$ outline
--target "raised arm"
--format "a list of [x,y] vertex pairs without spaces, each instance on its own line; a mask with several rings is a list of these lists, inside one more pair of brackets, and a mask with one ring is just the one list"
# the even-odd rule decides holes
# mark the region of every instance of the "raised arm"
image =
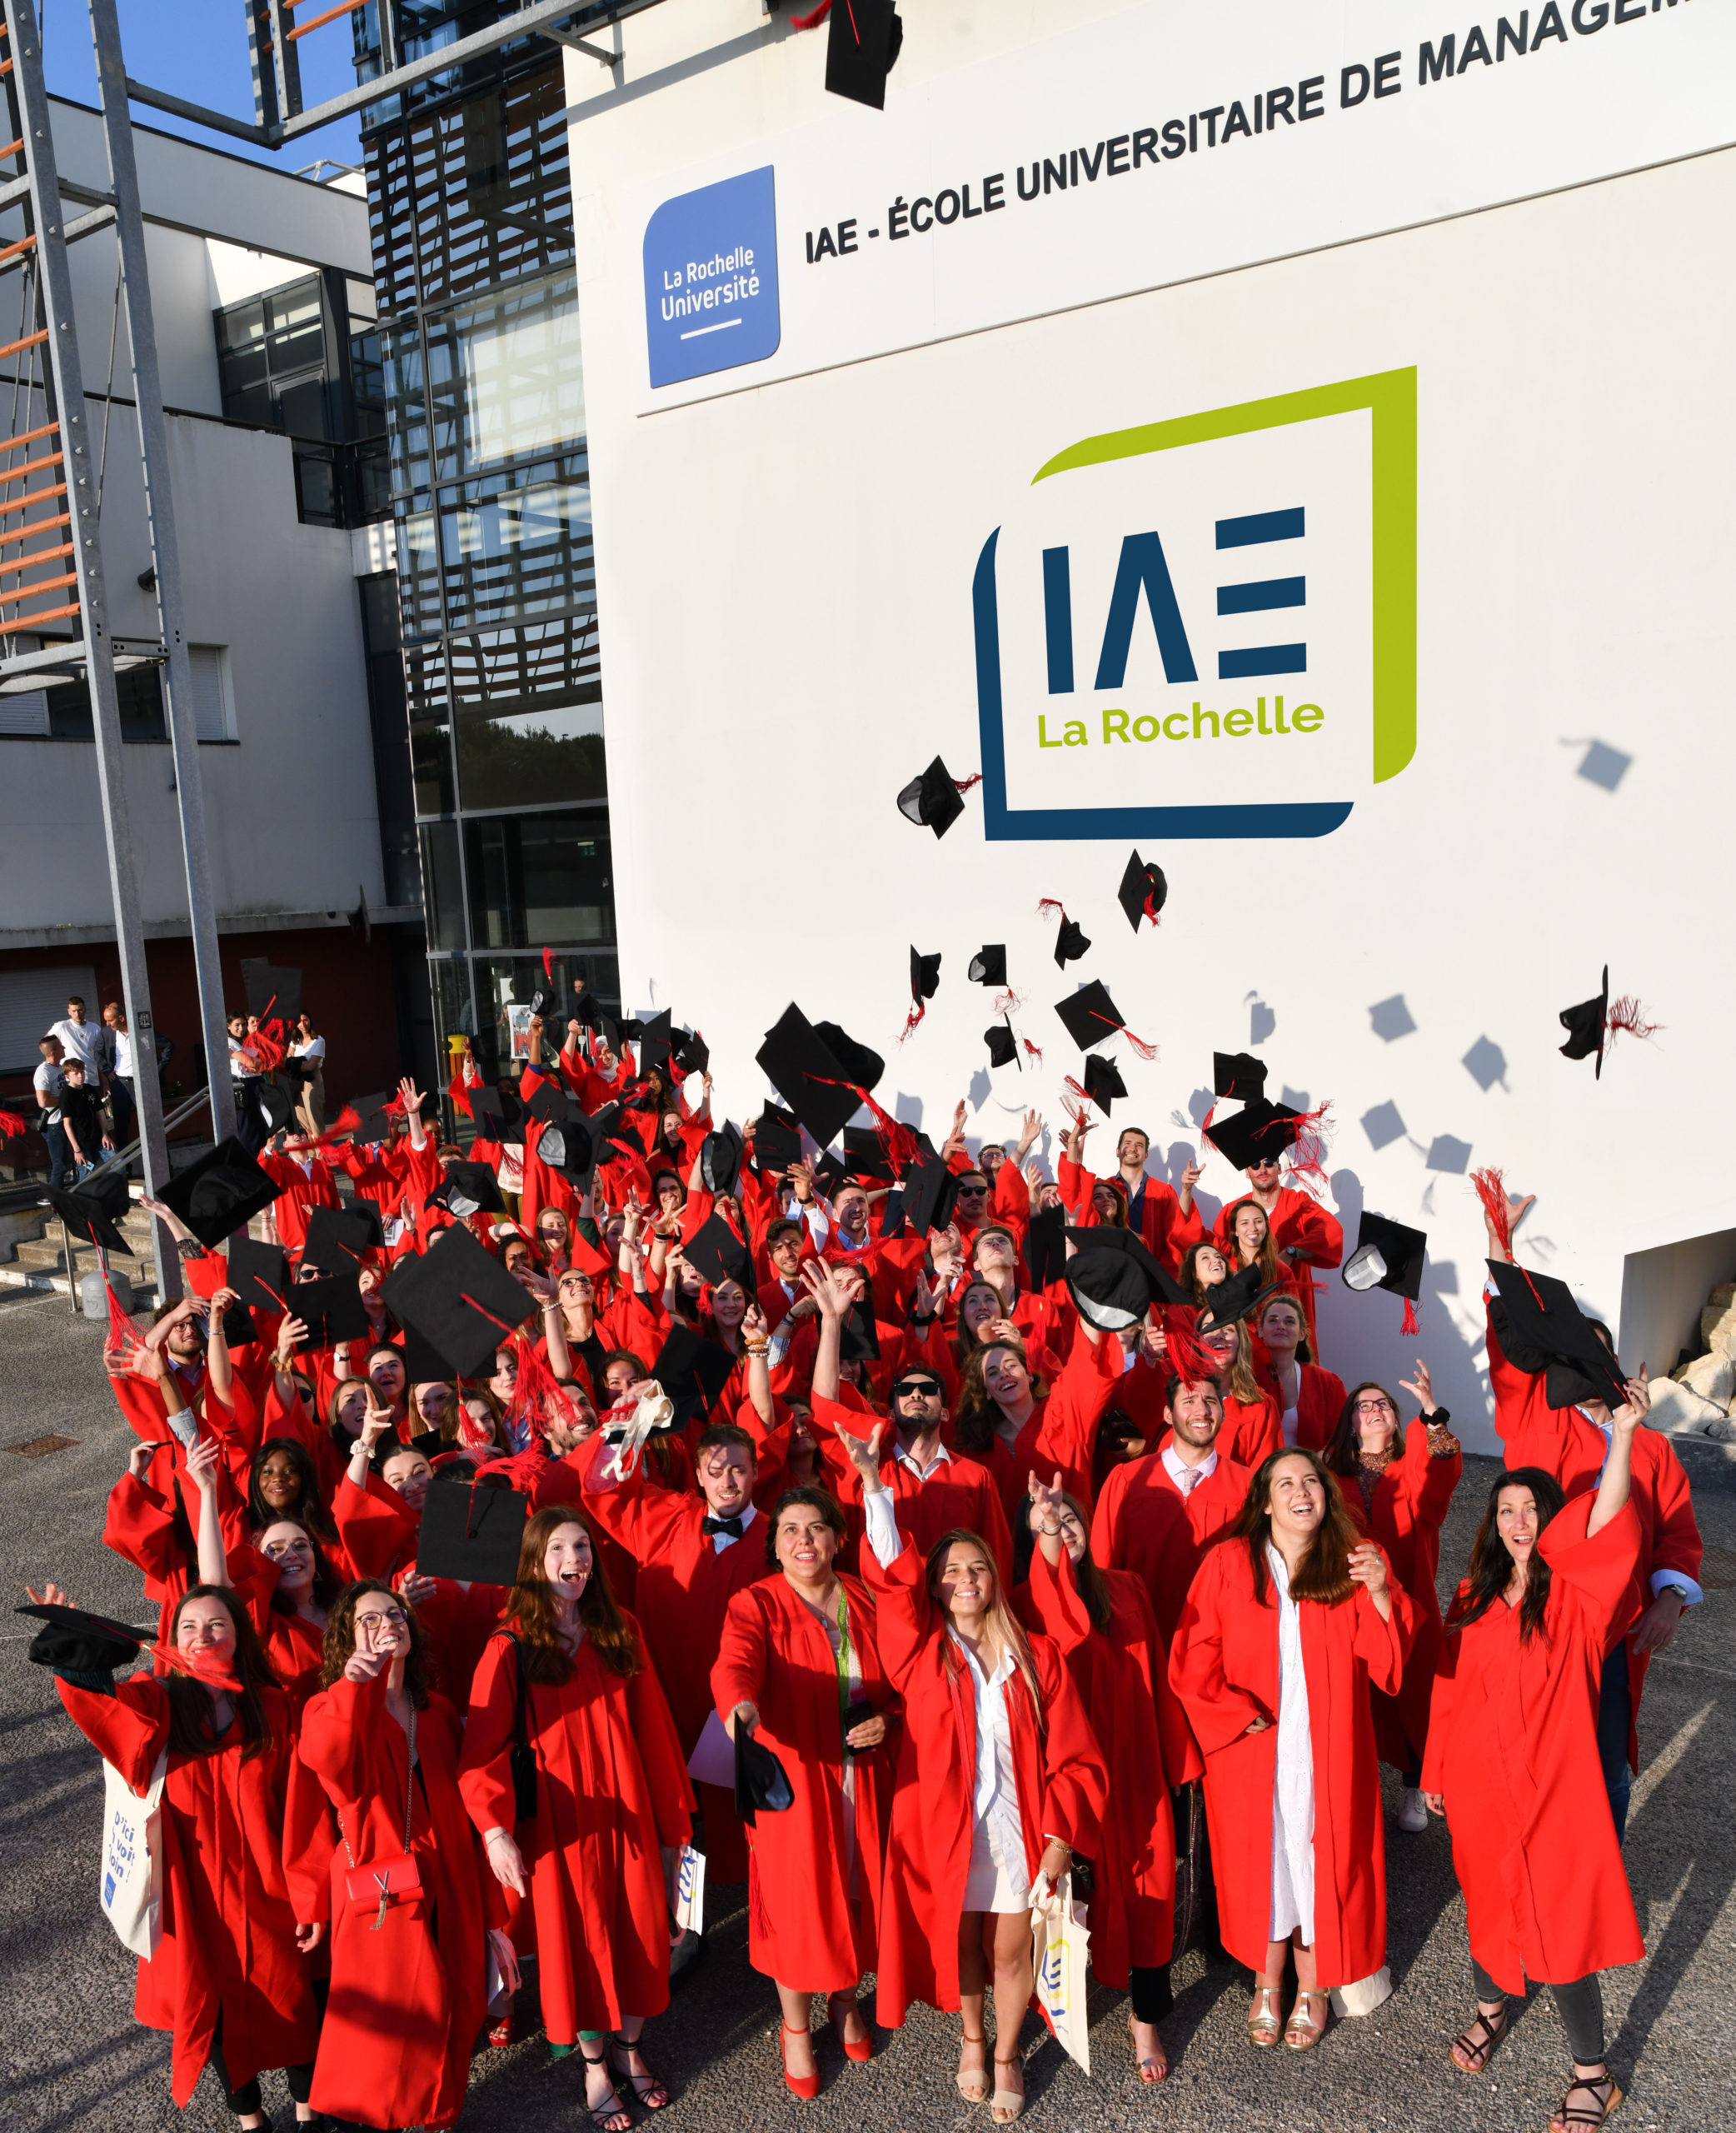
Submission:
[[1629,1501],[1632,1451],[1635,1431],[1650,1407],[1645,1368],[1643,1365],[1639,1377],[1627,1381],[1628,1401],[1612,1414],[1610,1446],[1585,1531],[1588,1540],[1611,1523]]

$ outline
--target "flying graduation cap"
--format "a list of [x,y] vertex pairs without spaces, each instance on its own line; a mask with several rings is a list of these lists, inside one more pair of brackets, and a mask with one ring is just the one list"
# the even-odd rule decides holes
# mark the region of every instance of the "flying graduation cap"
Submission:
[[1245,1101],[1264,1096],[1266,1064],[1245,1052],[1226,1054],[1214,1051],[1214,1093],[1216,1098]]
[[[352,1210],[319,1206],[310,1211],[302,1264],[317,1268],[322,1274],[347,1276],[353,1281],[368,1250],[382,1243],[383,1236],[376,1202],[362,1201]],[[372,1219],[360,1211],[364,1205],[372,1211]]]
[[968,982],[997,987],[1006,985],[1006,952],[1005,944],[986,944],[971,958],[967,972]]
[[1659,1026],[1644,1020],[1641,1005],[1634,996],[1623,996],[1612,1002],[1609,997],[1608,964],[1604,967],[1599,995],[1559,1012],[1559,1022],[1569,1033],[1568,1041],[1559,1048],[1563,1056],[1573,1061],[1596,1054],[1595,1078],[1600,1079],[1606,1044],[1612,1044],[1618,1033],[1626,1032],[1641,1037],[1649,1037]]
[[1240,1111],[1202,1127],[1203,1135],[1235,1167],[1245,1171],[1261,1161],[1276,1162],[1285,1150],[1293,1145],[1303,1126],[1303,1115],[1258,1095],[1248,1100]]
[[825,84],[826,90],[880,111],[884,109],[886,77],[901,48],[903,27],[892,0],[839,0],[831,10]]
[[1084,1093],[1106,1116],[1110,1114],[1112,1101],[1116,1097],[1125,1098],[1128,1093],[1116,1063],[1106,1056],[1092,1054],[1086,1057],[1084,1071]]
[[1101,1044],[1119,1030],[1139,1057],[1148,1061],[1156,1057],[1156,1047],[1135,1036],[1126,1026],[1102,981],[1094,981],[1055,1004],[1055,1012],[1081,1051],[1088,1052],[1093,1044]]
[[1236,1323],[1256,1313],[1269,1299],[1285,1291],[1286,1285],[1282,1281],[1265,1282],[1258,1264],[1243,1268],[1206,1290],[1205,1303],[1197,1315],[1195,1331],[1203,1335]]
[[132,1663],[142,1647],[156,1642],[156,1631],[136,1628],[107,1617],[57,1602],[38,1602],[17,1606],[14,1612],[38,1619],[43,1626],[35,1634],[26,1655],[32,1662],[67,1673],[107,1675]]
[[[835,1026],[812,1025],[793,1002],[766,1036],[756,1062],[820,1148],[827,1147],[859,1106],[860,1099],[852,1083],[860,1078],[848,1070],[822,1032],[828,1026],[841,1037]],[[864,1048],[851,1045],[851,1051],[861,1056]],[[856,1063],[874,1060],[875,1055],[867,1054]],[[882,1072],[884,1062],[874,1062]]]
[[1408,1337],[1419,1332],[1415,1308],[1419,1296],[1427,1245],[1426,1234],[1364,1209],[1359,1217],[1357,1247],[1343,1266],[1342,1278],[1344,1285],[1358,1293],[1378,1288],[1404,1298],[1406,1305],[1400,1331]]
[[752,1299],[752,1257],[744,1241],[721,1213],[712,1213],[682,1248],[683,1256],[714,1289],[726,1280],[734,1280]]
[[923,955],[913,945],[910,952],[910,987],[913,1001],[920,1002],[933,997],[937,991],[942,956],[940,952]]
[[504,1214],[506,1211],[494,1168],[483,1161],[451,1162],[446,1169],[443,1183],[428,1196],[424,1206],[441,1207],[460,1221],[476,1213]]
[[705,1189],[716,1197],[736,1192],[744,1149],[743,1136],[733,1123],[726,1121],[722,1127],[707,1135],[700,1146],[701,1179]]
[[696,1031],[681,1037],[671,1055],[673,1066],[684,1076],[690,1073],[703,1074],[709,1066],[711,1055],[708,1046],[701,1033]]
[[1019,1064],[1022,1072],[1022,1062],[1019,1062],[1016,1040],[1009,1021],[991,1026],[983,1034],[988,1049],[991,1069],[1002,1067],[1008,1063]]
[[957,782],[952,778],[941,757],[937,755],[925,770],[900,790],[896,801],[899,810],[910,822],[931,829],[937,838],[942,837],[965,810]]
[[444,1234],[432,1251],[402,1259],[380,1290],[382,1300],[402,1325],[414,1328],[462,1376],[476,1376],[508,1336],[540,1309],[536,1300],[467,1229],[458,1226]]
[[1055,951],[1056,967],[1064,967],[1069,962],[1080,959],[1090,949],[1091,943],[1077,922],[1068,917],[1062,905],[1051,898],[1040,901],[1037,908],[1039,916],[1059,915],[1060,922]]
[[416,1566],[417,1575],[486,1585],[509,1586],[516,1581],[520,1551],[528,1512],[528,1496],[516,1490],[441,1474],[428,1485],[421,1519]]
[[1087,1227],[1065,1227],[1064,1236],[1077,1247],[1062,1269],[1067,1286],[1082,1316],[1102,1331],[1117,1331],[1142,1321],[1153,1303],[1180,1304],[1190,1301],[1135,1231],[1101,1225]]
[[1551,1407],[1571,1407],[1593,1397],[1604,1401],[1614,1409],[1626,1404],[1627,1392],[1619,1363],[1563,1281],[1507,1261],[1489,1261],[1488,1268],[1499,1295],[1490,1306],[1491,1322],[1507,1358],[1529,1373],[1546,1372],[1545,1398]]
[[680,1321],[673,1321],[650,1373],[675,1406],[674,1426],[685,1427],[691,1419],[708,1416],[735,1365],[729,1355],[715,1343],[703,1339]]
[[275,1201],[279,1188],[239,1141],[232,1136],[215,1146],[190,1167],[169,1178],[159,1189],[158,1196],[207,1249],[212,1249]]
[[68,1190],[44,1187],[47,1199],[71,1237],[88,1241],[108,1253],[130,1257],[138,1256],[138,1249],[129,1243],[116,1225],[126,1211],[128,1196],[125,1169],[121,1166]]
[[753,1148],[755,1167],[762,1173],[783,1171],[800,1159],[802,1148],[795,1115],[777,1106],[768,1104],[755,1123]]
[[1118,900],[1133,930],[1137,932],[1142,919],[1149,918],[1155,927],[1168,896],[1167,881],[1161,868],[1156,863],[1142,861],[1136,848],[1131,853],[1118,890]]

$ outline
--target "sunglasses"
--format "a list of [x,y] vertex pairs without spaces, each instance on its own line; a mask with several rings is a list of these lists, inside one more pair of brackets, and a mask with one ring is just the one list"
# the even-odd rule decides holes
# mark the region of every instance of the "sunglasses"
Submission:
[[937,1396],[943,1391],[940,1382],[933,1378],[901,1379],[892,1389],[892,1396],[896,1399],[912,1395],[925,1397]]

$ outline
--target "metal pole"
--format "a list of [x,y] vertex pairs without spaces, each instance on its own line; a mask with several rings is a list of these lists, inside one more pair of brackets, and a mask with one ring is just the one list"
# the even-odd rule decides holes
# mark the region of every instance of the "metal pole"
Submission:
[[115,0],[88,0],[113,196],[157,604],[166,652],[169,720],[189,902],[189,915],[215,1136],[220,1141],[235,1132],[235,1113],[188,649],[186,644],[177,542],[170,489],[168,456],[135,158]]
[[[53,417],[59,421],[68,507],[72,515],[76,575],[124,1002],[136,1050],[150,1069],[143,1071],[137,1057],[134,1079],[146,1191],[153,1197],[169,1176],[143,936],[137,894],[115,676],[102,574],[95,487],[67,254],[62,234],[60,197],[37,22],[32,0],[5,0],[18,118],[40,272],[38,312],[47,333]],[[181,1293],[180,1258],[165,1228],[153,1219],[151,1235],[158,1301],[177,1300]]]

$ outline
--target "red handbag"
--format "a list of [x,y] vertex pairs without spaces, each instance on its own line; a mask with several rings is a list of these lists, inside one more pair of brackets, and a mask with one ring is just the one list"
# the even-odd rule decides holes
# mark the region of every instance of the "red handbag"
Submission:
[[417,1861],[410,1851],[412,1791],[416,1749],[416,1711],[412,1705],[407,1729],[407,1780],[404,1819],[404,1850],[401,1854],[371,1861],[359,1866],[356,1864],[347,1834],[344,1833],[345,1850],[350,1863],[345,1886],[349,1902],[359,1910],[378,1904],[372,1930],[381,1930],[390,1905],[421,1897],[423,1891]]

